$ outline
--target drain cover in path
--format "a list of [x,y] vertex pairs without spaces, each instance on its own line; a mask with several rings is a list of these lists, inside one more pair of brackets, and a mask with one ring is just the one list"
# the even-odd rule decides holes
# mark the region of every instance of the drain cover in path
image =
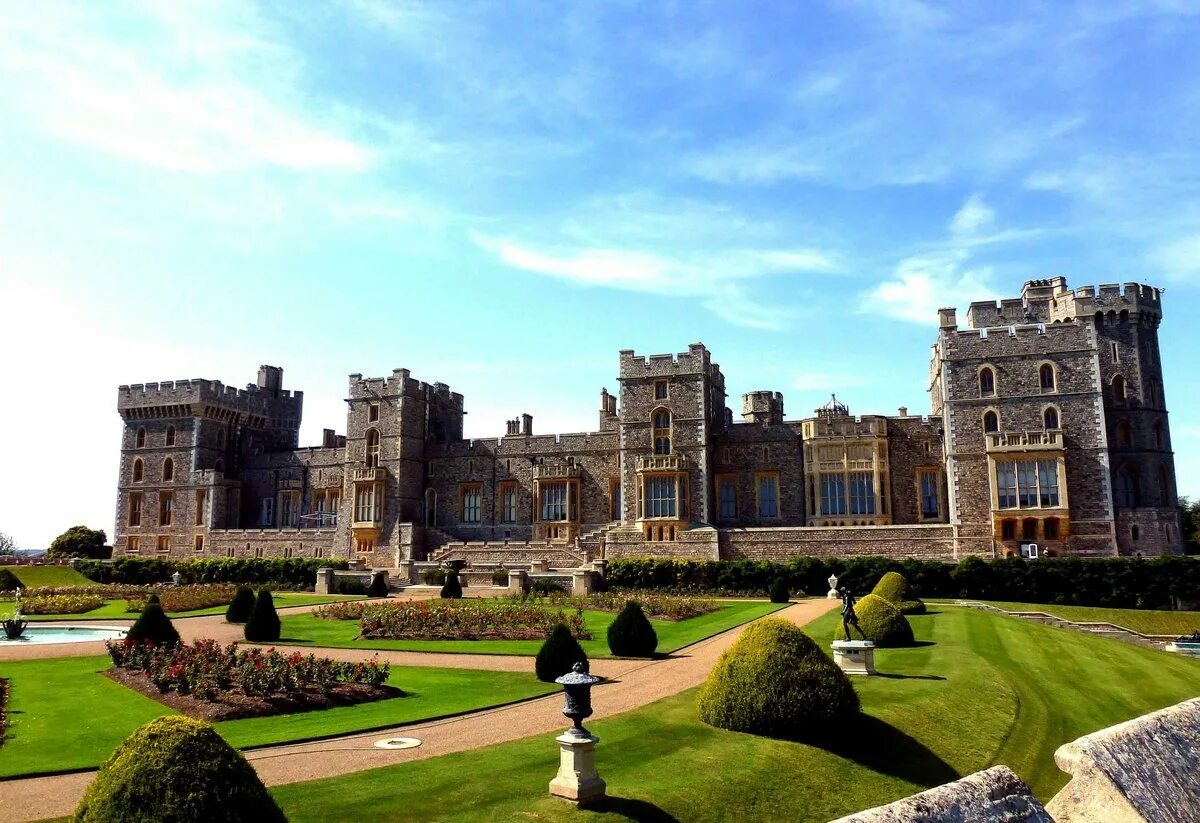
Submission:
[[395,738],[387,738],[376,741],[374,745],[376,748],[392,750],[416,748],[421,745],[421,740],[414,738],[399,737]]

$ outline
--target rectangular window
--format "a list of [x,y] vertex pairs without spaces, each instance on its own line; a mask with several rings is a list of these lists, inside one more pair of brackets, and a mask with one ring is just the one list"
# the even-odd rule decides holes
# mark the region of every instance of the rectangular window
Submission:
[[128,536],[127,538],[126,553],[131,554],[137,554],[140,550],[140,540],[138,536]]
[[667,399],[668,395],[668,385],[667,381],[660,381],[655,381],[655,399],[660,400]]
[[274,507],[275,501],[273,497],[265,497],[261,499],[260,518],[259,525],[263,527],[268,527],[272,525],[274,521]]
[[996,470],[998,508],[1017,508],[1017,495],[1016,464],[1009,462],[997,463]]
[[1051,460],[1043,460],[1037,462],[1040,492],[1040,506],[1049,508],[1058,507],[1060,503],[1058,483],[1057,461]]
[[284,492],[280,498],[280,527],[296,527],[298,523],[299,511],[299,492]]
[[617,521],[622,519],[621,485],[619,477],[610,479],[610,495],[611,501],[610,520]]
[[159,499],[160,504],[159,519],[160,525],[167,526],[172,524],[173,499],[171,492],[159,492]]
[[195,535],[194,540],[194,551],[199,553],[204,551],[204,539],[203,535]]
[[729,520],[737,519],[737,491],[735,477],[720,478],[718,487],[719,507],[719,515],[722,519]]
[[547,522],[566,521],[568,517],[568,483],[564,481],[539,483],[540,505],[540,520]]
[[378,421],[380,408],[378,404],[370,404],[368,408],[368,422],[374,422]]
[[1020,508],[1032,508],[1038,506],[1037,465],[1035,461],[1020,461],[1016,464],[1018,488],[1018,500]]
[[935,518],[940,516],[938,473],[934,471],[920,471],[919,476],[920,482],[921,516],[925,518]]
[[157,544],[156,548],[158,553],[170,553],[170,536],[159,536],[157,539]]
[[1036,461],[1021,461],[998,463],[996,467],[997,502],[998,508],[1055,508],[1061,506],[1058,476],[1058,460],[1040,460]]
[[200,526],[204,525],[206,512],[207,494],[206,490],[200,490],[196,492],[195,517],[194,525]]
[[845,476],[840,473],[835,474],[825,474],[821,476],[821,515],[845,515],[847,511],[845,488]]
[[675,476],[651,475],[645,478],[646,512],[646,517],[650,518],[669,517],[676,517],[677,507],[677,489]]
[[778,491],[778,476],[774,474],[762,474],[757,477],[758,503],[758,514],[760,518],[774,518],[779,516]]
[[518,505],[517,486],[515,482],[505,482],[500,485],[501,509],[501,515],[500,519],[502,523],[515,523],[517,518]]
[[135,493],[130,495],[129,502],[129,511],[128,526],[141,526],[143,498],[142,493]]
[[375,500],[376,488],[374,484],[359,486],[356,491],[355,502],[355,522],[376,522],[376,511]]
[[481,486],[477,484],[460,486],[460,522],[468,524],[477,524],[481,522]]
[[850,514],[855,515],[875,515],[876,504],[873,486],[873,474],[869,472],[855,472],[850,474]]

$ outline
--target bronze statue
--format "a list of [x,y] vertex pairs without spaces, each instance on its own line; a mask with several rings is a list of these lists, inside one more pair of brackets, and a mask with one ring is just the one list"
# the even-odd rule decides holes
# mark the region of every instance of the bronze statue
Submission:
[[852,639],[850,628],[852,625],[858,631],[863,640],[867,640],[866,636],[859,624],[858,617],[854,608],[856,599],[848,588],[844,587],[839,590],[842,599],[843,605],[841,612],[843,628],[847,641]]

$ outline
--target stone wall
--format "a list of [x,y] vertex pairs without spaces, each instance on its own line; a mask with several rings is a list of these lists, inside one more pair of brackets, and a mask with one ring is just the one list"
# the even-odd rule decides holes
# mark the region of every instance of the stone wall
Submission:
[[954,527],[943,524],[929,525],[845,527],[837,528],[813,527],[791,528],[740,528],[719,530],[719,558],[782,561],[801,556],[829,557],[884,556],[898,559],[911,558],[951,561],[961,558],[955,553]]

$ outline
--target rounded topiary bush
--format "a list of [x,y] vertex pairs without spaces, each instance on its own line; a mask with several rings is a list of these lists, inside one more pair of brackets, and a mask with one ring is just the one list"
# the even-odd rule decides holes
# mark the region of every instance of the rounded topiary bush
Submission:
[[462,587],[457,570],[452,569],[447,571],[445,581],[440,592],[441,599],[460,599],[462,596]]
[[628,601],[607,629],[607,639],[610,650],[614,655],[626,657],[649,657],[654,654],[658,640],[656,632],[640,606],[635,601]]
[[[878,647],[896,647],[912,645],[914,639],[912,630],[907,620],[897,607],[882,597],[872,593],[858,600],[855,609],[861,628],[867,639],[873,641]],[[842,624],[838,623],[834,637],[839,640],[852,639],[860,639],[858,633],[851,628],[851,637],[847,638]]]
[[771,585],[769,592],[769,598],[772,603],[787,603],[790,599],[790,594],[785,580],[781,577],[776,577]]
[[139,616],[127,633],[127,638],[132,641],[148,642],[154,645],[174,645],[180,642],[180,636],[170,620],[165,614],[156,594],[151,594]]
[[114,823],[118,821],[171,821],[175,823],[273,823],[287,820],[244,757],[229,745],[208,724],[183,716],[158,717],[135,731],[106,760],[80,802],[73,818],[80,823]]
[[12,591],[21,587],[19,579],[7,568],[0,568],[0,591]]
[[229,623],[246,623],[252,613],[255,603],[255,594],[250,586],[239,586],[226,611],[225,620]]
[[902,614],[923,614],[926,610],[925,604],[919,599],[911,596],[906,578],[899,573],[892,571],[884,574],[871,593],[882,597],[890,602],[900,610]]
[[279,640],[281,629],[280,620],[275,609],[271,592],[265,588],[260,590],[256,599],[253,610],[244,628],[244,636],[247,641],[256,642],[274,642]]
[[576,662],[583,662],[585,672],[589,667],[587,655],[565,624],[558,623],[547,637],[536,656],[535,669],[537,678],[544,682],[552,682],[557,678],[571,671]]
[[859,699],[848,678],[801,629],[782,619],[768,618],[754,623],[745,630],[735,644],[723,653],[698,694],[699,720],[709,725],[729,730],[789,739],[809,738],[853,717],[859,710]]
[[389,590],[386,578],[386,572],[382,571],[378,571],[373,574],[371,582],[367,592],[368,596],[375,598],[385,598],[389,595]]

